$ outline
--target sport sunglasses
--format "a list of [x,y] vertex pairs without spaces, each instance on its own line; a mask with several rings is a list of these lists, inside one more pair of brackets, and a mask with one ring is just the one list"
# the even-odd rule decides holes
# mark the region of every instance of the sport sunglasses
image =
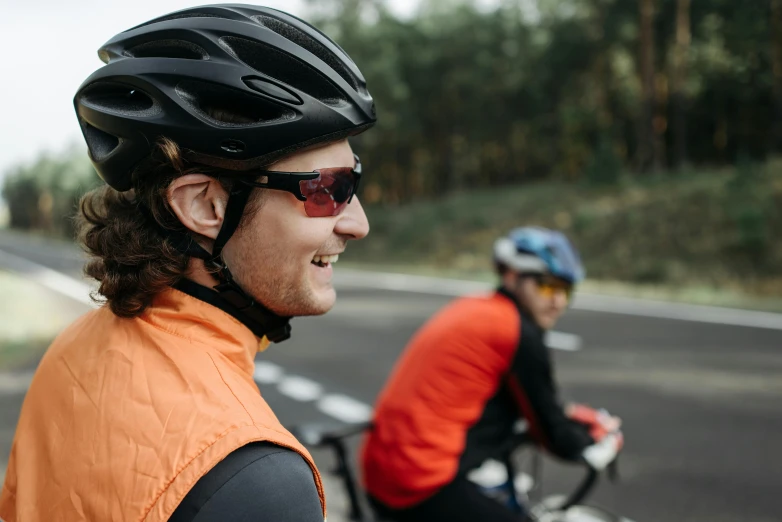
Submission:
[[535,274],[531,276],[536,281],[538,292],[542,297],[551,298],[558,294],[563,294],[569,303],[571,301],[573,292],[573,285],[560,279],[553,277],[549,277],[539,274]]
[[306,214],[310,217],[330,217],[340,215],[351,201],[358,188],[361,177],[362,166],[359,157],[354,154],[355,167],[338,167],[317,169],[312,172],[291,172],[265,171],[258,173],[259,177],[255,180],[239,179],[242,183],[255,187],[286,191],[292,193],[298,200],[303,201]]

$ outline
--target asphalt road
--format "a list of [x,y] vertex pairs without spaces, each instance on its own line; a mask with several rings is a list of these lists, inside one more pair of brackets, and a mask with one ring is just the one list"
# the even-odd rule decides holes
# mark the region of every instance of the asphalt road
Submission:
[[[782,329],[758,328],[572,309],[557,329],[578,335],[583,339],[583,349],[573,352],[555,351],[557,371],[565,397],[609,409],[623,418],[626,442],[621,464],[621,480],[618,484],[603,483],[594,497],[597,502],[639,522],[766,522],[782,520],[778,491],[782,482],[782,376]],[[339,298],[334,310],[325,316],[293,321],[293,338],[258,355],[262,367],[282,369],[284,375],[302,377],[301,382],[319,385],[312,397],[284,391],[279,376],[260,382],[260,389],[283,423],[289,426],[307,422],[335,422],[316,398],[328,394],[348,397],[371,405],[408,338],[431,314],[452,298],[420,292],[379,290],[346,283],[338,286]],[[73,276],[80,274],[81,256],[66,245],[30,241],[0,232],[0,253],[7,252]],[[0,459],[6,455],[24,392],[0,392]],[[575,482],[575,469],[548,462],[545,486],[551,492]],[[329,520],[339,520],[340,496],[335,492]],[[330,466],[329,456],[317,451],[313,455],[326,472]]]

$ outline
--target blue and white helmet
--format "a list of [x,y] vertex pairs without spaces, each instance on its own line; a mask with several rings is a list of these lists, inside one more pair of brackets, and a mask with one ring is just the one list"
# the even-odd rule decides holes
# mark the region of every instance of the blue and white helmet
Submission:
[[585,276],[585,271],[578,252],[565,235],[558,231],[537,227],[522,227],[513,230],[506,236],[496,240],[494,244],[494,261],[518,272],[531,273],[549,274],[575,284],[583,280]]

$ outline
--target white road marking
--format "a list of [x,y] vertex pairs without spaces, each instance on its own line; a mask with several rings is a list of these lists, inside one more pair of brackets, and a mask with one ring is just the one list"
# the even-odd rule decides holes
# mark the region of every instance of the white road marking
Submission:
[[278,365],[264,361],[255,361],[254,379],[257,383],[264,384],[273,384],[279,382],[283,374],[283,369]]
[[582,347],[583,342],[581,337],[577,335],[556,331],[550,331],[546,333],[545,344],[550,348],[559,350],[572,352],[580,350]]
[[[782,330],[782,314],[777,313],[688,304],[583,293],[577,293],[573,305],[573,309],[645,317],[778,330]],[[334,281],[338,286],[379,289],[448,296],[459,296],[490,291],[494,286],[488,283],[402,274],[379,273],[357,270],[342,270],[335,273]]]
[[581,310],[684,321],[777,330],[782,330],[782,314],[777,313],[696,305],[591,294],[577,294],[572,308]]
[[284,369],[276,364],[265,361],[255,361],[254,380],[261,385],[272,385],[277,384],[278,391],[288,397],[301,402],[316,402],[316,408],[326,415],[346,423],[358,423],[365,422],[371,419],[373,410],[370,406],[349,396],[338,394],[325,394],[322,386],[314,381],[300,376],[290,375],[285,375]]
[[317,400],[322,396],[323,390],[322,386],[314,381],[300,376],[284,376],[278,385],[279,392],[295,400],[303,402],[308,402]]
[[468,294],[485,292],[492,289],[492,285],[487,283],[422,276],[353,270],[342,270],[334,272],[334,281],[336,285],[350,286],[362,288],[368,288],[419,293],[434,295],[457,296]]
[[320,399],[317,404],[317,408],[322,412],[345,423],[360,423],[369,421],[372,417],[373,411],[369,405],[347,396],[339,394],[330,394]]
[[96,303],[90,298],[91,286],[84,282],[25,259],[0,250],[0,266],[6,267],[56,292],[89,306],[97,307]]

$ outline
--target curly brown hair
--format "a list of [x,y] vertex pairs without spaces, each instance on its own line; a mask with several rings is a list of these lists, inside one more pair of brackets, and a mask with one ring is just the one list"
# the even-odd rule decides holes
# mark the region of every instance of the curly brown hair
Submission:
[[[190,233],[178,220],[168,203],[166,195],[167,188],[174,179],[190,173],[198,173],[214,176],[228,192],[232,184],[230,178],[221,178],[217,170],[188,163],[176,143],[164,138],[159,141],[155,150],[147,161],[134,170],[134,188],[126,192],[119,192],[106,185],[90,191],[81,198],[76,219],[79,243],[90,256],[83,273],[101,282],[98,291],[91,296],[98,303],[107,303],[113,313],[120,317],[136,317],[144,311],[156,295],[184,277],[189,265],[190,256],[177,251],[160,229]],[[261,190],[255,190],[244,215],[240,227],[258,210]]]

